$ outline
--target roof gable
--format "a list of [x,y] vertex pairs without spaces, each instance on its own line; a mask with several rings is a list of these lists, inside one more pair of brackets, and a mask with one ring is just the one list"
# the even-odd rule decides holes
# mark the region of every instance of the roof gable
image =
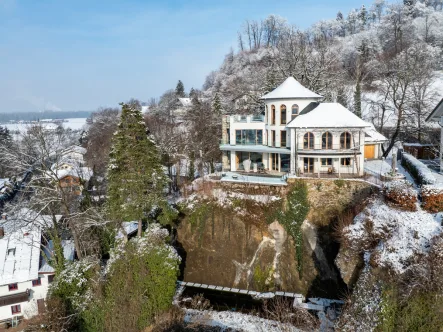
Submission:
[[320,103],[319,105],[307,113],[299,115],[288,124],[287,127],[292,128],[362,128],[369,127],[369,124],[364,121],[339,103]]
[[443,98],[427,118],[426,121],[428,122],[432,121],[439,122],[441,118],[443,115]]
[[270,99],[298,99],[296,98],[306,99],[310,98],[315,99],[319,99],[323,98],[322,96],[317,94],[300,84],[294,77],[290,76],[281,84],[277,88],[261,97],[262,100]]

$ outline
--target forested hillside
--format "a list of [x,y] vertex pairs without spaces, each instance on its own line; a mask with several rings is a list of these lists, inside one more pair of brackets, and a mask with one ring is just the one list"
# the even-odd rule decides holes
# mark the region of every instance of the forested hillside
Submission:
[[423,141],[431,140],[424,120],[436,104],[443,86],[442,81],[443,21],[442,2],[425,0],[417,1],[389,2],[382,0],[376,0],[370,8],[363,6],[346,14],[338,12],[336,18],[322,20],[305,30],[299,29],[295,23],[284,18],[272,15],[260,21],[246,21],[238,33],[238,49],[229,51],[219,69],[208,74],[203,87],[204,95],[210,98],[219,95],[225,112],[233,112],[233,103],[238,97],[249,95],[250,105],[244,108],[260,110],[259,97],[274,88],[289,76],[293,76],[306,87],[324,96],[326,101],[337,101],[367,120],[373,122],[378,129],[386,133],[386,128],[391,141],[388,151],[399,136],[406,131],[410,134],[408,140]]

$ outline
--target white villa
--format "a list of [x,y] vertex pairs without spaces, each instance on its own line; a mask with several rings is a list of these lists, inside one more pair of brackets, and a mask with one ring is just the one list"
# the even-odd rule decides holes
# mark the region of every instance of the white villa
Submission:
[[381,145],[387,140],[384,136],[378,133],[372,125],[366,122],[338,103],[321,103],[323,97],[304,87],[292,77],[288,77],[279,87],[261,97],[265,105],[265,115],[242,115],[224,116],[222,143],[220,147],[223,153],[223,170],[238,171],[248,170],[251,163],[250,171],[264,171],[277,174],[286,173],[293,175],[307,175],[320,176],[326,174],[362,176],[364,172],[364,159],[375,159],[381,156]]
[[443,98],[431,113],[426,120],[426,121],[431,122],[437,122],[441,128],[440,145],[440,151],[439,155],[440,163],[440,173],[443,173]]

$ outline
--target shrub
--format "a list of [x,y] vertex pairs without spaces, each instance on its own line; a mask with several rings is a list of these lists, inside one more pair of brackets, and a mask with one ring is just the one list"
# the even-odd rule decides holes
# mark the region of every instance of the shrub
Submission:
[[303,253],[302,251],[303,247],[303,241],[301,227],[309,211],[308,190],[306,183],[300,180],[295,183],[295,184],[289,191],[287,197],[287,206],[286,211],[279,216],[279,221],[285,228],[288,233],[293,239],[295,243],[297,259],[297,267],[301,276]]
[[423,208],[429,212],[434,213],[443,212],[443,186],[431,185],[423,185],[422,188],[422,194]]
[[412,156],[406,153],[403,153],[402,164],[408,171],[416,180],[420,184],[424,185],[429,184],[433,184],[437,181],[434,176],[427,166]]
[[409,211],[416,211],[417,209],[416,202],[417,204],[417,192],[412,186],[409,182],[400,180],[388,182],[384,185],[383,190],[385,197],[390,203],[403,209]]

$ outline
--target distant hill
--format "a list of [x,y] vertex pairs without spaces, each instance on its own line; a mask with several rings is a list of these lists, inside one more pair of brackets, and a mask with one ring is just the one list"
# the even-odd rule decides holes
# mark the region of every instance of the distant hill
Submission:
[[17,121],[21,120],[26,121],[34,121],[44,119],[57,119],[80,118],[85,118],[89,117],[92,112],[90,111],[44,111],[42,112],[32,112],[0,113],[0,122]]

